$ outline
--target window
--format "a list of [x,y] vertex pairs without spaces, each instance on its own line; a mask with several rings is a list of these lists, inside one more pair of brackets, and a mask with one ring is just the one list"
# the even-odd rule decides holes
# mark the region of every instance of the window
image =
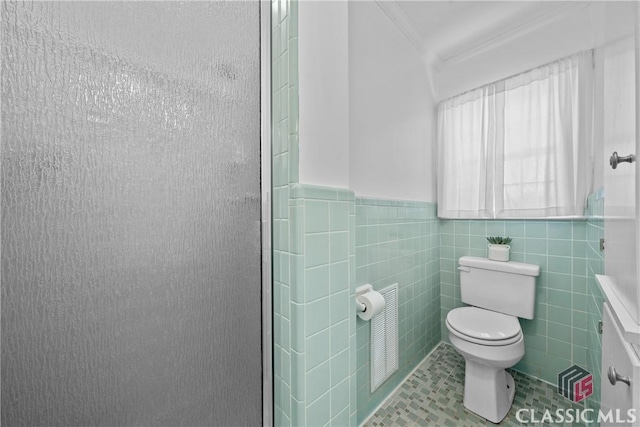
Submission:
[[438,215],[447,218],[529,218],[582,216],[593,175],[592,109],[593,87],[593,73],[592,50],[574,55],[507,79],[481,87],[442,102],[438,109]]

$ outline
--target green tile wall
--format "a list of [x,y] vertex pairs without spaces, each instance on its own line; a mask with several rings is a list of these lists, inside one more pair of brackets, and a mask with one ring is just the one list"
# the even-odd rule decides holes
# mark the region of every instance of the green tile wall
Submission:
[[526,348],[525,357],[513,368],[524,373],[554,384],[560,371],[574,364],[578,364],[593,373],[596,392],[587,400],[586,405],[596,405],[599,400],[599,360],[600,356],[599,337],[594,328],[600,318],[602,298],[595,282],[594,274],[599,274],[603,268],[603,259],[599,249],[599,238],[603,235],[602,210],[602,201],[597,192],[590,196],[586,221],[530,220],[440,220],[441,303],[441,322],[442,340],[448,342],[448,332],[443,321],[450,309],[465,305],[460,301],[460,282],[457,264],[459,258],[466,255],[487,257],[487,235],[507,235],[513,238],[511,245],[511,260],[541,265],[541,274],[537,281],[535,318],[531,320],[521,319]]
[[[587,260],[586,221],[525,221],[477,220],[441,220],[441,298],[443,319],[451,308],[461,307],[459,275],[457,264],[459,257],[466,255],[487,257],[487,235],[507,235],[513,238],[511,245],[511,260],[541,265],[541,274],[537,281],[535,320],[521,320],[525,340],[526,350],[524,358],[514,367],[522,372],[555,384],[557,373],[573,364],[586,365],[587,329]],[[448,341],[448,333],[443,321],[442,334],[443,340]]]
[[604,237],[604,192],[602,188],[588,198],[587,219],[587,262],[589,275],[587,293],[587,370],[592,373],[594,384],[594,393],[587,403],[590,408],[598,410],[601,395],[600,391],[601,373],[601,336],[598,332],[598,323],[602,318],[602,314],[604,299],[599,287],[595,280],[595,274],[604,274],[604,256],[599,244],[600,239]]
[[357,399],[358,425],[370,414],[440,341],[440,279],[438,222],[435,203],[384,200],[367,198],[356,198],[356,221],[355,232],[356,250],[355,265],[356,277],[354,287],[369,283],[377,290],[395,283],[399,285],[399,370],[395,373],[372,394],[370,390],[370,323],[357,318]]
[[273,279],[273,334],[274,422],[275,426],[356,425],[355,349],[356,345],[355,312],[353,308],[354,291],[351,283],[355,273],[355,203],[353,193],[343,190],[302,185],[298,183],[299,112],[298,67],[298,2],[294,0],[273,0],[272,5],[272,79],[272,153]]
[[289,240],[291,224],[289,214],[290,184],[297,182],[298,163],[297,158],[298,125],[297,24],[297,2],[288,0],[273,0],[271,22],[272,50],[271,86],[272,98],[272,216],[273,278],[273,341],[274,420],[275,426],[285,426],[292,425],[292,401],[291,392],[296,373],[292,368],[291,348],[291,293],[296,285],[291,279],[290,270],[292,257]]
[[291,186],[290,211],[290,273],[291,277],[290,316],[291,398],[291,425],[298,426],[332,425],[337,426],[355,425],[355,406],[350,402],[355,402],[356,325],[354,303],[355,293],[351,285],[355,263],[355,206],[353,193],[345,190],[297,184]]

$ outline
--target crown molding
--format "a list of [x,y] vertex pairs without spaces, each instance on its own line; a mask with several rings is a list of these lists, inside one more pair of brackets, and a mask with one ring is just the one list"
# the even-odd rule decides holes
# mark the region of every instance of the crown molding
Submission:
[[409,42],[413,45],[416,50],[434,66],[438,69],[442,61],[440,57],[422,41],[422,38],[406,15],[399,6],[396,0],[375,0],[377,4],[388,17],[392,23],[396,26]]
[[420,36],[399,6],[395,0],[376,0],[377,4],[404,35],[420,53],[426,53],[426,47],[422,42]]
[[427,43],[423,42],[421,36],[405,13],[401,9],[396,0],[376,0],[376,3],[413,46],[433,65],[435,69],[439,69],[446,65],[451,65],[463,62],[473,57],[501,46],[525,34],[535,30],[572,11],[593,6],[591,2],[575,1],[569,1],[552,11],[534,17],[512,28],[485,39],[481,39],[456,53],[445,57],[439,55],[430,48]]
[[428,49],[422,42],[419,34],[399,6],[395,0],[376,0],[377,4],[402,33],[420,53],[425,54]]
[[432,94],[437,98],[438,88],[436,82],[438,73],[442,66],[442,61],[438,55],[423,42],[421,37],[411,22],[406,15],[401,9],[395,0],[376,0],[376,3],[418,52],[424,62],[427,80]]
[[495,35],[472,44],[460,52],[441,58],[443,65],[453,65],[467,60],[473,57],[501,46],[523,35],[542,27],[552,21],[561,17],[567,13],[575,10],[590,7],[591,3],[577,2],[578,1],[565,4],[552,11],[536,16],[514,27]]

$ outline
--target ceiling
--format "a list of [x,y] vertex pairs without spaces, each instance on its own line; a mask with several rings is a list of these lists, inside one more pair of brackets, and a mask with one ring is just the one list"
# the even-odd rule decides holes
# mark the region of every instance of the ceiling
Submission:
[[582,1],[405,1],[378,2],[415,45],[438,62],[445,63],[487,46],[496,44],[503,40],[535,29],[539,24],[571,10],[588,6],[592,2]]
[[425,66],[426,75],[433,94],[438,99],[443,99],[490,82],[505,78],[586,49],[592,49],[634,34],[637,1],[612,0],[602,1],[578,0],[375,0],[382,10],[418,51]]

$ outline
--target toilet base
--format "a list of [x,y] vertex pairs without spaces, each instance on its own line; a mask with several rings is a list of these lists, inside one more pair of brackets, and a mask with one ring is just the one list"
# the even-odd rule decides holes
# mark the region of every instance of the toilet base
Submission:
[[515,386],[513,377],[503,368],[494,368],[479,364],[472,361],[466,360],[464,398],[463,402],[465,407],[469,410],[490,421],[497,424],[505,418],[511,408],[515,393]]

